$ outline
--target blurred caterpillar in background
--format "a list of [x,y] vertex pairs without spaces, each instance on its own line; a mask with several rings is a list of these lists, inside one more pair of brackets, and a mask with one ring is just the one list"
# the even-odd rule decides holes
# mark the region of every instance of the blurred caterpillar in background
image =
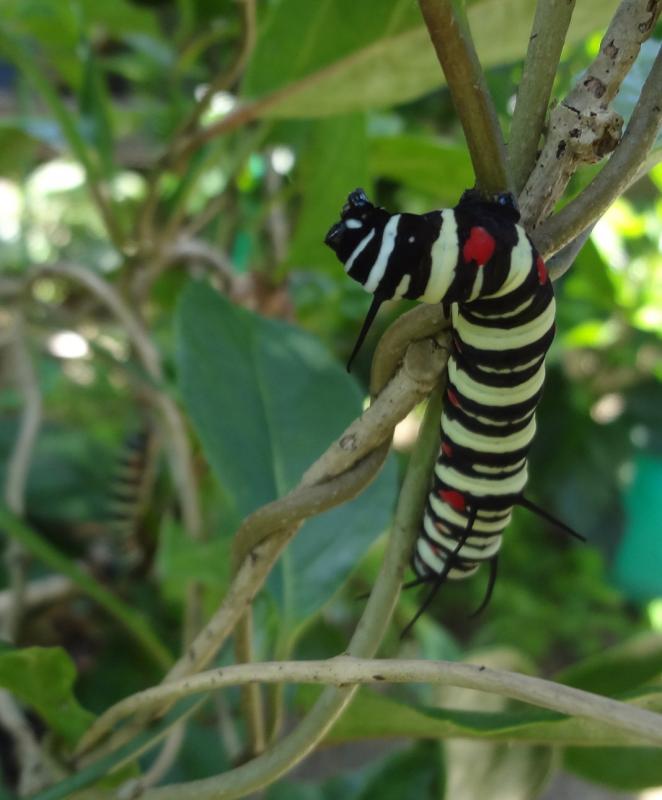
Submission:
[[113,474],[107,505],[107,526],[114,539],[118,540],[124,552],[123,560],[128,560],[129,566],[135,567],[146,555],[145,550],[152,550],[152,545],[141,540],[140,530],[155,484],[155,467],[158,444],[156,435],[151,425],[147,423],[125,437]]
[[470,189],[455,207],[422,214],[393,214],[372,204],[360,188],[350,193],[339,220],[328,232],[324,242],[334,250],[349,276],[360,283],[374,298],[348,364],[348,369],[383,301],[404,298],[443,304],[451,320],[452,344],[448,365],[448,380],[441,422],[441,447],[411,564],[418,578],[409,585],[432,584],[432,589],[410,626],[423,612],[444,580],[469,577],[486,561],[491,565],[486,597],[476,613],[486,606],[496,579],[498,551],[514,505],[527,507],[578,538],[583,538],[523,496],[527,479],[527,454],[535,432],[535,411],[542,393],[545,372],[544,359],[555,332],[555,304],[552,286],[544,262],[519,223],[519,215],[511,195],[503,194],[489,202]]

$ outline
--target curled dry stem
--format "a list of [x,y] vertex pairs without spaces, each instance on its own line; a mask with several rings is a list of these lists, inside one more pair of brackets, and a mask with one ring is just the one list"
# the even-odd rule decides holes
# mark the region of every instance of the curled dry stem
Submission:
[[534,228],[548,215],[563,192],[571,176],[579,165],[596,162],[615,149],[620,139],[622,119],[609,105],[617,93],[643,42],[649,37],[660,11],[659,0],[623,0],[609,26],[601,43],[599,53],[564,100],[552,111],[544,147],[519,198],[523,223],[529,228]]
[[[304,520],[355,496],[375,477],[388,452],[391,432],[401,417],[403,408],[410,409],[426,396],[445,368],[446,350],[438,349],[437,358],[429,361],[426,375],[413,377],[404,364],[391,380],[399,389],[375,400],[358,429],[354,425],[347,429],[359,444],[352,450],[339,445],[347,433],[342,435],[312,467],[300,485],[284,497],[260,508],[246,519],[237,533],[233,558],[236,574],[220,607],[165,678],[164,683],[176,680],[204,668],[209,663],[252,601],[287,542],[293,537]],[[421,306],[404,317],[385,334],[375,359],[373,386],[381,388],[386,378],[388,363],[393,369],[406,341],[419,339],[422,332],[438,332],[444,321],[442,313]],[[82,738],[77,754],[87,753],[110,729],[103,714]],[[391,409],[392,398],[399,393],[408,397],[408,402]],[[126,740],[126,732],[121,732],[108,743],[109,749]]]

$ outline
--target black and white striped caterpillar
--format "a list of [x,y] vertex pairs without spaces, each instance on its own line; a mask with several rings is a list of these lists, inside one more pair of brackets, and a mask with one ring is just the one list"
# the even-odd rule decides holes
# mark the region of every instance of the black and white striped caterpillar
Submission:
[[452,347],[448,363],[448,381],[441,423],[441,446],[422,523],[411,563],[420,583],[434,584],[417,618],[445,579],[463,578],[473,574],[485,560],[490,563],[490,581],[482,609],[488,601],[496,578],[497,556],[515,504],[524,505],[577,537],[576,533],[522,496],[527,479],[527,454],[535,432],[535,410],[541,396],[545,372],[544,359],[555,332],[555,300],[546,266],[519,222],[519,214],[510,194],[499,195],[495,201],[487,201],[471,190],[465,193],[456,207],[422,214],[392,214],[372,204],[360,188],[350,193],[339,222],[330,229],[324,242],[334,250],[349,276],[375,296],[349,362],[354,358],[381,303],[389,299],[416,299],[428,303],[443,303],[451,317]]

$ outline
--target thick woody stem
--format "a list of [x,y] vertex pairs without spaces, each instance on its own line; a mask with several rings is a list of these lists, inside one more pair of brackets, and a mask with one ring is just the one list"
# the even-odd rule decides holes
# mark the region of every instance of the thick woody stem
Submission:
[[642,43],[649,37],[661,9],[657,0],[623,0],[602,40],[599,53],[566,98],[552,111],[544,147],[520,197],[520,208],[524,224],[529,228],[535,228],[551,211],[562,194],[571,176],[581,164],[595,163],[616,148],[620,138],[622,123],[621,117],[609,107],[631,65],[638,54]]
[[533,237],[537,247],[544,257],[555,252],[578,236],[599,219],[619,195],[623,193],[640,173],[640,167],[654,143],[662,125],[662,47],[642,90],[641,94],[621,142],[607,163],[581,194],[565,206],[560,212],[549,219],[535,231]]
[[464,130],[479,189],[487,195],[493,195],[506,190],[509,186],[505,146],[497,117],[473,43],[464,12],[458,0],[419,0],[419,5],[444,74],[457,112]]

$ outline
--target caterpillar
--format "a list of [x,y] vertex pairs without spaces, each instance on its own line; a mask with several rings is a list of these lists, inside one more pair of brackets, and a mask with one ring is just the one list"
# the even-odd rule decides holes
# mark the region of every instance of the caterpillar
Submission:
[[411,559],[417,579],[407,585],[432,584],[432,589],[409,628],[431,601],[445,579],[463,579],[475,573],[484,561],[490,564],[488,587],[479,613],[488,602],[494,587],[503,532],[510,522],[514,505],[523,505],[577,538],[577,533],[523,496],[527,478],[527,456],[535,431],[535,411],[542,393],[545,372],[544,359],[555,333],[555,303],[552,285],[544,262],[519,221],[519,215],[512,196],[505,193],[487,201],[474,190],[465,192],[456,207],[422,214],[391,213],[371,203],[362,189],[354,190],[342,209],[340,221],[331,227],[324,240],[342,262],[346,273],[374,296],[348,364],[348,371],[382,302],[402,298],[442,304],[451,321],[452,340],[441,425],[441,443],[420,530]]
[[142,540],[141,528],[154,488],[156,476],[155,464],[158,447],[157,438],[151,424],[145,421],[139,428],[126,436],[122,444],[121,451],[116,462],[107,500],[107,529],[116,543],[122,548],[124,565],[133,568],[145,558],[144,550],[150,545]]

